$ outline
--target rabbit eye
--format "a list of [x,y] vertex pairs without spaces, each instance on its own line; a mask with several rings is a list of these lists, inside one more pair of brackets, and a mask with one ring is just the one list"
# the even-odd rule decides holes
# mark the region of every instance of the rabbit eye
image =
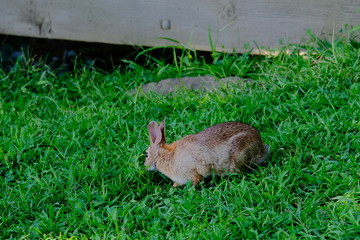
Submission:
[[145,155],[147,159],[148,157],[148,152],[145,152]]

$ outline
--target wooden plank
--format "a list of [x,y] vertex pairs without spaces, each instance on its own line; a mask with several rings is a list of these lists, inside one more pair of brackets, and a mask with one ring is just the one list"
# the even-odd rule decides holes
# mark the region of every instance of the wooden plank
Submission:
[[179,41],[199,50],[210,50],[209,35],[210,30],[212,39],[218,50],[224,49],[228,51],[232,50],[243,51],[245,44],[274,47],[280,40],[284,43],[300,43],[306,36],[306,30],[311,29],[316,34],[323,37],[338,33],[345,24],[352,26],[360,25],[360,16],[357,12],[360,8],[360,0],[272,0],[181,0],[105,0],[101,1],[91,0],[0,0],[0,33],[5,34],[57,39],[61,39],[118,44],[124,44],[148,46],[173,45],[168,41],[160,38],[170,38]]

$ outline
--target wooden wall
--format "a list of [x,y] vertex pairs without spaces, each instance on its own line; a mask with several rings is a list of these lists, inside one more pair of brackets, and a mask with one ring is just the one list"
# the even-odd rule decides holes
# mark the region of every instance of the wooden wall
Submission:
[[211,32],[213,43],[218,49],[244,51],[244,44],[273,47],[281,43],[298,43],[304,40],[307,29],[311,29],[317,36],[328,37],[337,34],[344,25],[355,26],[360,25],[360,0],[224,0],[61,0],[0,0],[0,34],[27,36],[44,38],[76,40],[81,41],[148,46],[173,45],[170,41],[158,38],[170,38],[184,43],[199,50],[210,50],[209,31]]

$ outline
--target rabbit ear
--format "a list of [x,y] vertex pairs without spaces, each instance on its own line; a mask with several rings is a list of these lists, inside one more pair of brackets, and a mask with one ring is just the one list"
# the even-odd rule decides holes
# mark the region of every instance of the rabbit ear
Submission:
[[161,123],[159,127],[161,132],[162,138],[162,142],[165,143],[166,143],[165,130],[165,118]]
[[158,144],[163,141],[162,137],[161,126],[159,126],[156,122],[152,121],[153,122],[150,122],[148,126],[148,130],[150,137],[152,143],[157,144]]

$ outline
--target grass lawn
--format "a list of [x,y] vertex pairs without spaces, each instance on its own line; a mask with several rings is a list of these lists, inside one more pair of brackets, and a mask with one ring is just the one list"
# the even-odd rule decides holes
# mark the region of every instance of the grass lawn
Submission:
[[[122,66],[111,72],[103,72],[91,66],[79,65],[73,71],[64,73],[32,60],[17,62],[10,72],[0,70],[0,239],[7,239],[257,239],[355,239],[360,237],[360,150],[360,49],[358,44],[341,41],[306,48],[307,58],[295,54],[267,57],[214,53],[209,61],[188,50],[174,52],[170,60],[155,57],[149,52],[142,53],[143,64],[126,60]],[[167,120],[167,139],[172,141],[197,132],[216,123],[227,121],[240,121],[253,125],[261,132],[263,139],[272,149],[272,156],[266,165],[253,172],[208,180],[195,187],[190,185],[174,189],[170,180],[158,173],[146,171],[143,165],[145,151],[149,142],[146,126],[152,120],[161,121],[165,116]],[[252,83],[247,83],[239,88],[229,86],[207,93],[184,91],[168,96],[152,94],[146,96],[126,94],[130,90],[142,84],[167,78],[208,75],[218,78],[236,76],[254,79]]]

